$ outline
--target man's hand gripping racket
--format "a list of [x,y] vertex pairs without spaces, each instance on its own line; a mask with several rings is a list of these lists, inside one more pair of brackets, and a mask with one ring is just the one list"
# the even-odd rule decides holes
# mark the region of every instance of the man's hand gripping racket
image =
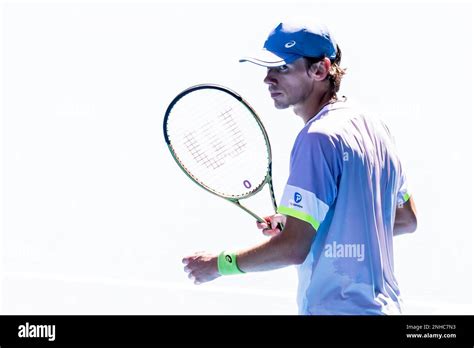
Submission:
[[257,220],[257,228],[262,230],[262,232],[264,235],[272,237],[278,234],[283,230],[283,226],[285,225],[286,221],[286,216],[280,214],[276,214],[268,217],[264,217],[265,221],[265,223],[259,222]]

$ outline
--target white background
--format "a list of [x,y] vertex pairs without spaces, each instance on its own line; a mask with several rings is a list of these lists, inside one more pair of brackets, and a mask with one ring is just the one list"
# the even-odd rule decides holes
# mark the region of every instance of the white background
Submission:
[[414,2],[390,3],[295,2],[287,1],[199,2],[58,2],[6,2],[2,3],[3,195],[0,277],[2,314],[218,314],[296,314],[295,293],[297,279],[294,268],[258,274],[223,278],[195,287],[182,270],[181,258],[194,251],[232,249],[250,246],[263,240],[250,217],[228,203],[200,189],[181,173],[169,153],[162,136],[162,119],[168,103],[180,91],[196,83],[210,82],[225,85],[239,92],[257,110],[269,132],[274,154],[274,181],[277,198],[281,194],[288,174],[289,151],[302,122],[290,110],[276,111],[262,81],[266,70],[253,65],[237,63],[239,58],[261,48],[268,32],[283,19],[299,19],[303,14],[322,19],[332,30],[343,51],[343,66],[348,68],[341,92],[384,119],[395,136],[419,213],[419,227],[415,234],[395,238],[396,272],[409,313],[472,313],[473,238],[472,217],[472,30],[473,8],[469,3]]

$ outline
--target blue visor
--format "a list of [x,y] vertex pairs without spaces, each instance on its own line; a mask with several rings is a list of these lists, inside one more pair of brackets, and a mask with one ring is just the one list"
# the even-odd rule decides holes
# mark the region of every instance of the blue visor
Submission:
[[326,57],[332,60],[336,57],[337,49],[337,45],[327,28],[323,25],[295,25],[280,23],[270,34],[265,42],[263,50],[255,55],[240,59],[240,62],[248,61],[262,66],[271,67],[276,67],[292,63],[297,59],[303,57],[310,57],[319,58]]

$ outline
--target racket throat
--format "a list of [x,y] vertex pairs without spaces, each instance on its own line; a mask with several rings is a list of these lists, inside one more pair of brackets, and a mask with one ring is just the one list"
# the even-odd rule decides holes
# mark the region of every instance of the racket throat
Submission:
[[250,210],[245,207],[246,206],[241,205],[239,201],[235,200],[230,200],[230,202],[234,204],[249,214],[259,222],[266,223],[267,223],[264,219],[254,213]]

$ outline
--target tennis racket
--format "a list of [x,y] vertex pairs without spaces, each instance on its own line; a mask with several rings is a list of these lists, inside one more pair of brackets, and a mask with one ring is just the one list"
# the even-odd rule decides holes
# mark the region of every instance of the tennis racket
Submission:
[[[185,174],[198,185],[211,193],[227,200],[246,212],[258,221],[269,224],[264,219],[243,205],[241,201],[257,194],[268,183],[273,212],[277,209],[272,182],[272,158],[269,138],[261,121],[251,106],[237,93],[225,87],[211,84],[203,84],[191,87],[178,94],[172,101],[166,111],[163,124],[164,137],[173,158]],[[284,229],[280,223],[279,228]]]

